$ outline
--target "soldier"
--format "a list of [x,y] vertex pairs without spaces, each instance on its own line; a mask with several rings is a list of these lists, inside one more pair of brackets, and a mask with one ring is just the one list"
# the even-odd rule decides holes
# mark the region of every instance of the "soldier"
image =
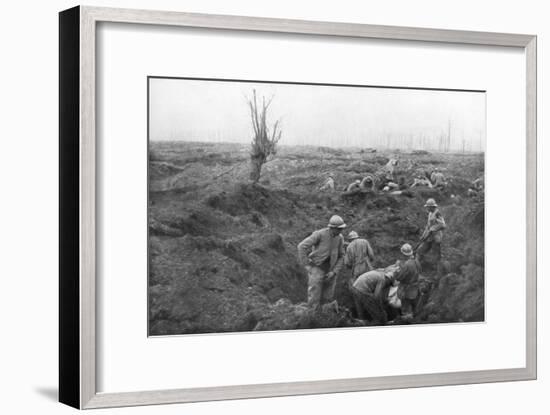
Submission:
[[324,183],[319,189],[319,191],[328,191],[330,192],[335,190],[335,184],[333,175],[330,173]]
[[418,282],[421,268],[420,263],[415,257],[411,245],[406,243],[402,246],[400,250],[403,256],[402,260],[398,260],[399,270],[395,273],[394,278],[399,284],[397,295],[401,302],[401,308],[404,320],[408,320],[414,318],[413,314],[417,304],[419,295]]
[[412,185],[411,184],[411,188],[418,186],[426,186],[430,188],[432,188],[433,187],[431,181],[426,177],[422,175],[417,175],[414,179],[414,181]]
[[351,290],[354,300],[357,312],[358,318],[362,320],[369,320],[378,325],[387,323],[387,315],[385,309],[385,305],[388,295],[389,289],[392,283],[392,279],[382,270],[373,270],[360,275],[351,286]]
[[390,179],[393,180],[393,175],[396,167],[398,163],[398,159],[397,158],[393,158],[388,161],[388,163],[382,168],[387,172],[389,180]]
[[447,183],[446,183],[444,175],[438,170],[440,169],[435,168],[430,178],[433,185],[433,187],[437,188],[441,188],[441,189],[445,187]]
[[314,308],[318,308],[322,303],[329,302],[333,299],[337,276],[343,264],[344,258],[344,240],[341,233],[346,226],[343,220],[340,216],[335,215],[330,218],[328,227],[315,231],[298,245],[298,256],[300,261],[305,267],[308,274],[308,305]]
[[360,190],[360,185],[361,181],[359,180],[355,180],[355,181],[349,184],[346,189],[346,192],[351,192],[356,190]]
[[472,182],[467,192],[468,192],[468,196],[472,197],[477,195],[483,192],[484,183],[483,182],[483,178],[478,178]]
[[356,231],[351,231],[347,239],[351,241],[346,250],[344,258],[344,263],[347,267],[352,269],[352,279],[355,280],[360,275],[368,271],[372,270],[372,262],[374,259],[374,254],[371,246],[367,239],[360,238]]
[[364,177],[360,183],[360,186],[361,190],[374,190],[375,188],[375,180],[374,176],[370,175],[368,175]]
[[428,214],[428,218],[427,223],[422,235],[418,246],[416,252],[417,259],[420,261],[430,250],[434,251],[437,263],[439,263],[441,259],[441,244],[443,236],[443,231],[446,227],[445,221],[442,215],[438,209],[438,206],[434,199],[429,198],[424,206],[427,210]]

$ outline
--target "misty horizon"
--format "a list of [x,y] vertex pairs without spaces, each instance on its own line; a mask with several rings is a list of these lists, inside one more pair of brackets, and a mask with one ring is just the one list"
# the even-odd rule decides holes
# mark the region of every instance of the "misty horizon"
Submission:
[[160,141],[250,143],[253,132],[247,100],[255,89],[260,101],[263,96],[273,99],[268,111],[269,125],[280,119],[283,133],[280,146],[312,146],[402,149],[422,149],[436,151],[460,151],[477,152],[485,150],[485,93],[477,91],[460,91],[409,89],[300,84],[278,84],[246,82],[180,79],[149,78],[149,137],[151,141]]

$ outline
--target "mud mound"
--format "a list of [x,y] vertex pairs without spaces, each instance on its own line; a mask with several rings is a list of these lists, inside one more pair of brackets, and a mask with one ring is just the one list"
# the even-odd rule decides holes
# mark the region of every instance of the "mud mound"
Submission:
[[281,299],[262,313],[254,315],[254,318],[257,322],[254,328],[255,331],[299,329],[328,328],[358,326],[362,323],[354,319],[348,309],[334,304],[325,304],[318,310],[314,310],[308,307],[304,304],[293,304],[285,299]]
[[150,180],[154,181],[164,179],[179,173],[185,169],[180,166],[176,166],[170,163],[166,162],[149,162],[149,174]]
[[[341,215],[348,226],[344,235],[353,229],[371,242],[375,253],[374,267],[384,267],[396,261],[401,244],[407,242],[415,246],[426,223],[425,200],[434,196],[447,223],[442,251],[450,272],[434,284],[416,322],[477,321],[483,319],[484,215],[483,195],[470,199],[466,194],[469,182],[483,172],[483,158],[479,155],[462,156],[437,154],[415,155],[413,160],[401,155],[399,173],[408,181],[417,170],[428,170],[438,163],[451,183],[446,190],[413,188],[408,197],[379,192],[344,194],[340,191],[321,193],[316,191],[329,172],[334,173],[337,189],[386,163],[394,153],[364,154],[343,150],[325,152],[316,148],[283,148],[275,160],[266,164],[261,185],[246,184],[248,151],[246,146],[225,144],[204,145],[200,143],[164,144],[154,149],[154,162],[151,168],[149,236],[150,268],[149,280],[150,334],[171,334],[351,326],[358,325],[347,282],[351,272],[346,267],[339,276],[336,292],[338,307],[326,306],[317,313],[309,310],[303,304],[307,299],[307,276],[297,257],[297,244],[314,231],[324,227],[333,214]],[[435,281],[435,267],[424,271],[426,277]]]
[[221,211],[233,216],[245,215],[251,212],[256,211],[265,215],[274,216],[289,215],[293,213],[293,207],[294,203],[290,200],[288,192],[283,191],[271,190],[259,185],[247,184],[241,184],[232,189],[210,196],[206,200],[206,204],[210,207]]
[[475,265],[471,264],[462,268],[462,274],[452,273],[445,276],[440,280],[429,299],[427,304],[421,311],[417,319],[418,322],[457,322],[480,321],[484,321],[484,282],[483,269]]
[[151,235],[182,236],[187,234],[196,236],[197,235],[209,235],[211,231],[219,222],[218,218],[217,218],[206,211],[196,210],[185,216],[174,216],[160,219],[150,218],[149,223],[149,230]]
[[195,236],[187,234],[183,237],[160,241],[153,238],[152,245],[158,246],[153,251],[151,267],[153,272],[150,278],[150,321],[154,323],[149,327],[152,334],[238,331],[254,329],[248,312],[254,309],[256,314],[268,309],[270,304],[282,298],[295,302],[304,301],[307,291],[306,278],[293,253],[288,252],[280,235],[276,234],[229,240],[213,236]]

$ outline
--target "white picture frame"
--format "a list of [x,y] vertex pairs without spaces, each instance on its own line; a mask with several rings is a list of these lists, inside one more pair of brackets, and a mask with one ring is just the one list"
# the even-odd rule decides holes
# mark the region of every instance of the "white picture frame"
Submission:
[[[59,401],[79,409],[140,405],[343,392],[536,379],[536,374],[536,121],[536,36],[515,34],[475,32],[293,20],[156,11],[117,9],[79,6],[60,13],[60,370]],[[525,367],[488,370],[295,382],[111,393],[98,393],[96,386],[97,361],[96,350],[96,175],[96,27],[99,22],[112,22],[260,32],[289,33],[375,39],[405,40],[520,48],[525,51],[526,85],[526,187],[527,201],[525,285],[526,301]]]

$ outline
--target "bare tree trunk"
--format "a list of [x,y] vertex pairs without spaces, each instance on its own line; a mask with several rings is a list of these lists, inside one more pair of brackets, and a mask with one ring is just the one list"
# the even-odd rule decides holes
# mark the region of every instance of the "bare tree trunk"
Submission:
[[270,155],[275,155],[277,151],[277,144],[281,138],[282,132],[280,129],[280,120],[276,121],[270,129],[267,124],[267,112],[273,97],[266,102],[265,96],[261,100],[261,108],[258,107],[258,102],[255,88],[252,97],[248,101],[249,108],[254,134],[251,144],[250,161],[251,168],[250,173],[250,179],[253,183],[257,183],[260,178],[262,166]]
[[262,157],[252,157],[251,155],[250,162],[251,166],[250,175],[250,179],[253,183],[257,183],[259,180],[261,175],[261,171],[262,167],[266,160]]

